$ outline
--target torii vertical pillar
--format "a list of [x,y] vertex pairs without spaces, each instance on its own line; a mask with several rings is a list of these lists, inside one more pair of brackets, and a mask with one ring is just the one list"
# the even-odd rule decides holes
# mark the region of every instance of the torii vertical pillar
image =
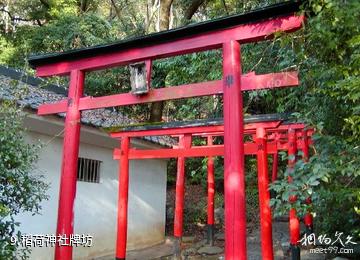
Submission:
[[[175,203],[174,224],[175,250],[174,254],[176,258],[180,258],[181,248],[181,242],[183,231],[183,218],[184,206],[185,184],[185,157],[178,157],[177,162],[177,167],[176,190]],[[179,148],[190,148],[192,139],[191,135],[186,134],[179,136]]]
[[277,151],[273,154],[272,158],[273,156],[272,171],[272,182],[275,182],[277,180],[278,166],[278,153]]
[[128,203],[129,176],[129,156],[128,158],[129,153],[130,141],[129,137],[126,136],[121,138],[121,152],[120,163],[119,176],[118,199],[118,204],[117,227],[116,254],[116,260],[124,260],[126,257],[127,233],[127,225]]
[[[295,208],[291,208],[289,214],[289,222],[290,240],[290,244],[292,260],[300,260],[300,249],[299,245],[300,233],[300,225]],[[296,161],[297,150],[296,143],[296,133],[294,129],[289,129],[288,134],[288,154],[289,158],[288,160],[289,174],[293,174]],[[296,196],[290,196],[289,200],[292,204],[297,200]],[[289,182],[291,182],[293,178],[289,177]]]
[[225,204],[225,256],[226,260],[247,260],[246,239],[246,210],[245,187],[244,158],[244,151],[243,136],[244,132],[243,119],[243,105],[241,87],[241,67],[240,44],[236,41],[231,41],[223,44],[223,102],[224,124],[224,182]]
[[[207,223],[208,227],[207,232],[207,241],[209,245],[213,246],[214,242],[214,208],[215,188],[214,167],[214,158],[211,156],[209,156],[207,162],[207,191],[208,195],[207,212]],[[212,147],[213,143],[213,137],[208,135],[207,140],[207,145]]]
[[[273,182],[277,180],[278,170],[278,150],[275,150],[277,151],[273,154],[272,171],[272,182]],[[275,134],[275,141],[276,145],[277,145],[279,141],[279,137],[277,133],[273,133]]]
[[[57,227],[56,236],[65,236],[69,238],[73,231],[74,207],[74,202],[76,194],[77,171],[80,136],[80,124],[81,114],[79,110],[79,100],[83,94],[84,84],[84,72],[79,70],[73,70],[70,74],[70,82],[69,87],[67,109],[65,123],[63,150],[60,186],[58,212]],[[55,260],[72,260],[72,246],[61,246],[56,242],[55,255]]]
[[257,158],[258,181],[259,201],[260,215],[261,237],[261,247],[262,259],[271,260],[273,259],[273,251],[272,228],[272,220],[270,204],[269,180],[268,171],[267,150],[266,135],[265,130],[262,126],[256,129]]

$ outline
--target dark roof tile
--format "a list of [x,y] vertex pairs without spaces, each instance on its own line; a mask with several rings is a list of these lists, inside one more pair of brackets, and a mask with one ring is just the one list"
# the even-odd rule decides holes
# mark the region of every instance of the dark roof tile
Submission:
[[[64,99],[67,92],[65,88],[47,83],[47,82],[41,79],[29,76],[20,71],[5,67],[0,65],[0,100],[16,100],[19,105],[37,110],[40,105],[46,103],[53,103],[58,101]],[[130,119],[126,116],[114,110],[106,109],[97,109],[93,110],[82,111],[81,123],[96,127],[108,127],[122,125],[128,125],[132,123],[136,123],[135,121]],[[174,140],[169,137],[163,136],[157,138],[145,137],[142,139],[158,144],[166,146],[171,146],[174,144]],[[58,115],[64,118],[66,114],[64,113],[59,113]]]

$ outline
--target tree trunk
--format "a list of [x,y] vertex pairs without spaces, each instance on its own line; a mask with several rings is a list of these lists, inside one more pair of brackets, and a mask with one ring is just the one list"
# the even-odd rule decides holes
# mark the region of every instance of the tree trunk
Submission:
[[[168,30],[169,28],[171,12],[171,7],[174,0],[160,0],[159,21],[159,31]],[[156,102],[151,104],[150,118],[149,121],[152,122],[158,122],[162,120],[163,111],[164,107],[164,101]],[[206,0],[193,0],[188,8],[185,13],[184,22],[190,20],[194,14],[198,9]],[[158,73],[163,77],[159,81],[165,83],[166,73]]]
[[184,19],[184,23],[190,22],[189,21],[198,9],[205,1],[206,0],[193,0],[190,5],[186,11],[185,10]]
[[[160,0],[159,24],[159,31],[167,30],[169,29],[170,19],[170,14],[171,6],[173,2],[173,0]],[[162,117],[163,113],[164,103],[163,101],[158,101],[160,102],[155,102],[151,104],[151,109],[149,122],[157,122],[162,121]],[[166,74],[165,74],[163,79],[159,80],[162,82],[166,82],[165,81]],[[162,74],[164,73],[159,73]]]
[[170,14],[171,6],[173,2],[173,0],[160,0],[160,11],[159,18],[160,22],[159,23],[159,31],[168,30],[169,28],[170,18]]

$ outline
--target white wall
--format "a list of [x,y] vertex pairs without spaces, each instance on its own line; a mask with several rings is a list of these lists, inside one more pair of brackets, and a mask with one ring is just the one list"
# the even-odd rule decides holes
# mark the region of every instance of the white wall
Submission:
[[[118,186],[118,162],[112,159],[113,148],[103,147],[104,141],[98,145],[84,143],[88,138],[85,127],[82,136],[82,142],[80,146],[80,157],[94,159],[102,161],[100,173],[100,183],[77,182],[77,196],[75,202],[75,215],[74,226],[76,234],[89,234],[93,236],[93,244],[91,248],[80,247],[74,248],[74,259],[84,259],[113,253],[115,249],[116,235],[116,221]],[[140,160],[130,162],[130,179],[128,225],[128,250],[144,248],[164,241],[165,227],[166,179],[166,160]],[[46,181],[51,183],[48,193],[51,199],[42,203],[42,215],[32,216],[28,214],[21,214],[18,219],[21,223],[21,232],[28,234],[54,234],[56,229],[57,212],[59,185],[62,149],[62,138],[53,138],[53,135],[42,134],[37,130],[41,122],[32,127],[33,120],[29,120],[27,127],[37,131],[28,132],[28,141],[35,142],[40,139],[44,143],[50,142],[42,149],[35,173],[40,173],[46,175]],[[53,259],[54,248],[34,248],[30,259],[42,260]],[[96,138],[91,137],[92,143],[96,143]],[[117,146],[118,142],[114,141],[113,146]],[[104,136],[97,138],[101,141]],[[49,130],[49,126],[45,129]]]

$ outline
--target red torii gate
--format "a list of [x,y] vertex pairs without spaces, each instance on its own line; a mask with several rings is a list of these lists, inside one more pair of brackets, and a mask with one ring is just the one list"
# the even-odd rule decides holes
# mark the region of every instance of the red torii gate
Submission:
[[[122,131],[111,133],[112,137],[124,140],[134,137],[169,135],[179,137],[179,145],[173,148],[159,149],[154,150],[134,149],[128,147],[114,150],[114,159],[119,159],[121,164],[128,164],[129,159],[145,159],[178,158],[176,186],[176,198],[174,228],[176,254],[180,255],[180,245],[182,236],[184,199],[185,169],[185,157],[208,157],[208,240],[212,243],[214,219],[214,181],[213,156],[224,156],[224,145],[212,145],[212,138],[216,136],[223,136],[222,120],[217,119],[209,121],[181,122],[181,124],[165,124],[153,126],[142,126],[124,127]],[[281,121],[265,121],[275,119],[274,115],[262,115],[262,116],[245,120],[251,122],[244,125],[244,134],[253,135],[254,142],[244,142],[244,151],[246,155],[257,155],[258,171],[258,181],[261,234],[261,241],[262,255],[264,259],[273,259],[272,226],[272,221],[270,205],[270,195],[268,189],[268,165],[267,154],[277,155],[279,150],[287,150],[291,158],[296,155],[295,147],[302,149],[304,154],[308,154],[308,146],[311,141],[308,136],[311,132],[305,129],[305,125],[301,123],[296,123],[280,125]],[[123,182],[120,203],[118,208],[123,210],[118,217],[118,241],[117,247],[121,256],[126,254],[126,241],[119,238],[126,237],[127,225],[127,195],[128,185],[127,180],[128,172],[122,171]],[[289,221],[290,237],[293,259],[299,259],[300,253],[298,242],[300,234],[299,222],[295,213]],[[193,136],[207,137],[207,146],[191,146]],[[312,224],[311,213],[308,213],[305,218],[306,227]],[[291,136],[297,131],[298,140]],[[260,123],[261,117],[267,119]],[[283,140],[289,134],[289,140]],[[274,141],[269,144],[266,140]],[[266,136],[266,132],[271,135]]]
[[[180,255],[180,246],[183,228],[183,215],[184,201],[185,179],[185,157],[204,157],[224,155],[224,145],[210,145],[206,147],[191,147],[193,133],[218,133],[220,129],[224,129],[223,125],[203,126],[190,126],[162,129],[162,126],[157,126],[156,129],[135,131],[135,129],[113,133],[111,135],[112,137],[121,138],[122,142],[132,137],[138,137],[154,135],[178,135],[179,139],[179,144],[177,148],[150,150],[146,150],[130,149],[128,145],[124,148],[122,144],[120,150],[115,148],[114,155],[114,159],[120,159],[121,164],[120,168],[127,171],[122,170],[120,177],[120,181],[122,184],[121,198],[119,200],[118,235],[117,254],[124,258],[126,254],[126,239],[127,225],[128,167],[128,159],[143,159],[178,158],[176,185],[176,200],[174,226],[174,235],[176,239],[175,248],[175,254]],[[246,124],[244,128],[245,133],[249,133],[256,132],[258,138],[256,143],[246,143],[244,147],[245,154],[257,154],[260,163],[259,170],[259,194],[261,222],[261,231],[262,251],[264,259],[273,259],[272,232],[270,202],[270,196],[268,191],[267,156],[265,138],[265,128],[276,128],[282,121],[271,121]],[[275,152],[277,146],[272,146],[272,152]],[[213,223],[209,230],[212,234]],[[208,179],[211,180],[214,185],[213,176]],[[213,213],[208,216],[213,220]],[[208,187],[208,191],[215,188]]]
[[[117,43],[54,54],[30,57],[29,64],[36,69],[36,75],[42,77],[60,75],[70,75],[68,98],[55,104],[45,104],[39,107],[38,114],[43,115],[66,112],[62,165],[60,187],[57,234],[70,236],[73,232],[73,212],[76,189],[76,168],[79,148],[80,120],[81,111],[92,109],[136,104],[183,98],[223,94],[224,112],[224,131],[225,175],[224,179],[225,193],[225,256],[227,260],[238,259],[246,259],[246,224],[244,162],[243,129],[242,91],[289,86],[294,86],[298,84],[296,72],[284,73],[275,73],[257,76],[253,74],[247,76],[241,75],[241,67],[240,44],[259,41],[269,39],[275,32],[291,32],[301,28],[305,16],[294,14],[299,10],[300,2],[286,2],[244,14],[193,25],[178,29],[123,41]],[[213,49],[223,49],[223,80],[198,83],[160,89],[151,89],[145,95],[121,94],[99,97],[83,97],[85,73],[91,71],[123,65],[141,61],[145,61],[149,69],[152,60]],[[57,245],[55,249],[55,259],[72,259],[72,247],[62,247]],[[125,149],[129,144],[126,138],[121,143]]]

